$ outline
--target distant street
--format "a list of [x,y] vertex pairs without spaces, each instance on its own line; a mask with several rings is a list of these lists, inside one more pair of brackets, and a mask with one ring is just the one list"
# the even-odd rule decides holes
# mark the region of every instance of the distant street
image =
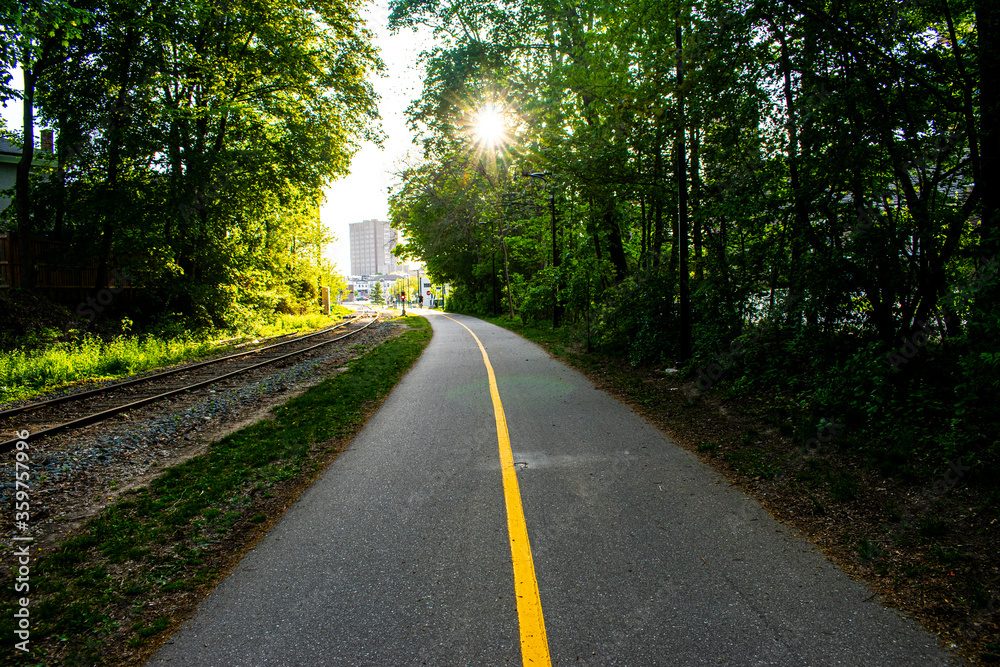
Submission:
[[[770,518],[763,509],[623,405],[524,339],[474,318],[423,311],[434,325],[434,338],[418,363],[354,441],[148,665],[493,665],[522,663],[522,641],[540,641],[530,622],[544,623],[545,644],[523,653],[536,664],[551,664],[624,665],[952,665],[934,637],[877,602],[863,584],[851,580],[812,546]],[[504,421],[492,397],[484,356],[465,324],[481,340],[493,369]],[[518,526],[526,527],[531,561],[511,566],[524,546]],[[502,475],[505,422],[511,454],[507,484]],[[541,609],[530,606],[531,582],[525,572],[533,566]]]

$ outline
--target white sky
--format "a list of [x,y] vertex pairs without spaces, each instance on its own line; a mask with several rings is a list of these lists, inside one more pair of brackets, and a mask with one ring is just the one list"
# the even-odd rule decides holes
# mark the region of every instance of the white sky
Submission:
[[354,158],[349,176],[335,183],[326,190],[327,201],[321,209],[321,219],[337,238],[326,254],[346,276],[350,272],[349,223],[370,219],[388,220],[388,188],[396,182],[393,174],[413,147],[412,136],[405,123],[405,109],[421,93],[422,71],[417,62],[420,52],[431,44],[431,33],[405,30],[390,36],[388,29],[388,0],[370,1],[366,17],[386,65],[387,77],[374,80],[375,91],[382,97],[379,106],[385,135],[384,150],[372,144],[365,144]]
[[[370,143],[364,144],[354,158],[350,175],[332,184],[326,191],[327,202],[321,207],[321,220],[336,237],[325,253],[345,276],[350,272],[349,223],[370,219],[388,220],[388,188],[396,182],[393,174],[414,146],[405,122],[405,111],[411,101],[420,95],[423,69],[418,66],[419,53],[431,44],[431,33],[405,30],[390,36],[388,29],[388,0],[371,0],[363,13],[386,65],[386,76],[373,81],[375,90],[381,97],[379,106],[385,138],[382,149]],[[7,129],[21,131],[21,102],[11,101],[1,111]],[[14,83],[19,85],[21,77],[17,70]]]

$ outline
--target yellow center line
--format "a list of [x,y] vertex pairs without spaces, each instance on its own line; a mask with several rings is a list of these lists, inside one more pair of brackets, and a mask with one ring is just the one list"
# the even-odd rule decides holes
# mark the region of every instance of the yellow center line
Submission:
[[474,332],[462,323],[448,316],[443,315],[464,328],[472,335],[482,354],[487,371],[491,396],[495,415],[513,569],[520,633],[522,660],[524,665],[551,665],[539,593],[511,448],[504,411],[499,394],[494,371],[485,348]]

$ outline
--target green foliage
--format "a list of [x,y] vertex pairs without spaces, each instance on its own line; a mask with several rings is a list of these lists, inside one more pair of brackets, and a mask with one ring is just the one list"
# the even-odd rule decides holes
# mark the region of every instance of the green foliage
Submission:
[[89,335],[70,342],[56,343],[32,352],[21,350],[0,353],[0,382],[3,386],[0,401],[9,401],[35,394],[40,391],[84,379],[98,380],[139,373],[156,367],[206,355],[216,351],[216,346],[208,340],[192,337],[161,339],[150,337],[120,337],[108,341]]
[[[946,457],[976,455],[987,470],[1000,469],[1000,419],[995,407],[1000,396],[1000,278],[986,201],[1000,186],[983,161],[999,115],[987,111],[981,74],[998,54],[971,46],[978,40],[974,2],[798,6],[758,2],[665,3],[655,0],[585,3],[503,2],[480,6],[465,0],[397,1],[390,3],[395,26],[428,25],[447,40],[429,53],[423,95],[410,107],[411,121],[423,131],[424,161],[403,173],[390,205],[393,223],[407,234],[406,252],[425,261],[432,276],[454,287],[452,307],[474,313],[504,312],[532,324],[561,315],[564,324],[634,365],[676,363],[697,377],[714,364],[712,383],[738,393],[765,393],[784,403],[788,413],[778,427],[793,433],[827,418],[845,426],[829,446],[866,449],[875,465],[906,475],[924,472]],[[486,144],[475,134],[476,111],[485,106],[506,110],[510,135],[497,145]],[[551,229],[552,207],[556,214],[555,262]],[[679,178],[682,154],[688,176]],[[908,463],[893,463],[903,451]]]
[[657,273],[649,276],[632,276],[615,288],[604,292],[603,303],[598,312],[598,344],[611,351],[621,351],[633,365],[658,365],[676,354],[677,320],[676,305],[673,301],[673,278],[665,273]]
[[[232,332],[209,330],[196,335],[186,332],[168,337],[152,335],[135,336],[124,334],[109,340],[88,334],[66,341],[53,342],[55,337],[46,338],[47,344],[43,346],[29,346],[30,340],[24,340],[25,347],[0,353],[0,402],[21,399],[68,384],[84,380],[95,381],[132,375],[160,367],[209,355],[227,349],[212,339]],[[327,326],[336,320],[318,313],[309,315],[273,315],[270,321],[259,321],[238,332],[241,337],[269,337]],[[349,314],[348,308],[337,307],[332,310],[334,317]]]
[[[318,211],[326,184],[345,173],[361,139],[375,138],[376,99],[368,79],[382,67],[354,0],[273,0],[227,3],[223,17],[218,8],[185,0],[62,3],[48,0],[0,11],[0,63],[33,62],[34,108],[41,121],[57,130],[57,168],[36,175],[17,201],[28,200],[31,215],[23,219],[18,205],[4,212],[9,218],[19,209],[17,230],[66,242],[65,265],[72,270],[95,261],[104,269],[115,265],[154,302],[169,312],[179,312],[201,327],[238,327],[277,310],[290,314],[316,310],[316,282],[338,292],[344,281],[321,256],[332,238],[320,223]],[[0,101],[14,94],[0,80]]]
[[382,284],[381,282],[376,282],[372,285],[371,294],[371,303],[378,305],[383,305],[385,300],[383,295]]

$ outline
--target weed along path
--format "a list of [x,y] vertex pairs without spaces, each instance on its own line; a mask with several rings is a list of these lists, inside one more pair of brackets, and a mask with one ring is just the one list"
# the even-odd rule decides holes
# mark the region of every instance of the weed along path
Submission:
[[434,337],[420,359],[354,441],[152,659],[149,665],[496,665],[500,664],[687,665],[947,665],[954,661],[932,635],[873,600],[865,586],[848,578],[820,553],[633,412],[521,337],[473,318],[433,314]]

